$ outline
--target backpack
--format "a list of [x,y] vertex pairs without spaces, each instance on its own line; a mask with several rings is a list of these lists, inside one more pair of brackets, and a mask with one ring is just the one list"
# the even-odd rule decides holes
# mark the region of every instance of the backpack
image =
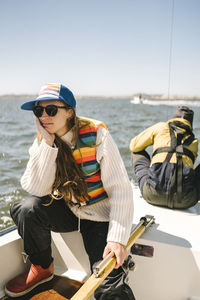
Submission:
[[[174,166],[174,170],[171,181],[171,185],[168,193],[168,197],[167,206],[170,208],[186,208],[194,205],[197,201],[195,203],[194,197],[196,197],[195,190],[189,192],[188,196],[189,200],[188,199],[184,205],[183,198],[183,165],[182,156],[185,155],[189,157],[194,164],[195,159],[194,154],[187,147],[193,142],[195,138],[190,127],[182,122],[177,121],[173,121],[168,123],[171,140],[170,147],[161,147],[155,150],[152,155],[153,156],[159,153],[167,152],[166,158],[163,164],[169,163],[173,154],[176,153],[177,162]],[[180,129],[185,129],[183,130]]]

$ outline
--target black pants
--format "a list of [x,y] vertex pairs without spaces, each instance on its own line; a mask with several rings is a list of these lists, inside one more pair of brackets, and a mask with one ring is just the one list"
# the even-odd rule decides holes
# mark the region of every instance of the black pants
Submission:
[[151,160],[150,162],[150,157],[146,151],[144,149],[143,151],[136,153],[132,153],[132,161],[134,172],[136,176],[140,190],[143,191],[144,184],[147,180],[149,176],[148,173],[150,166]]
[[[51,205],[47,206],[41,205],[44,203],[48,203],[50,199],[49,196],[39,198],[39,197],[30,196],[22,201],[11,206],[11,215],[18,228],[18,231],[24,242],[24,249],[32,264],[40,265],[44,268],[47,268],[53,260],[51,252],[51,231],[58,232],[70,232],[78,230],[78,219],[71,211],[66,204],[64,200],[55,200]],[[82,235],[85,248],[89,257],[91,269],[92,269],[93,264],[101,260],[104,249],[106,245],[106,241],[108,229],[108,222],[97,222],[86,220],[80,220],[80,231]],[[96,299],[103,299],[100,298],[105,291],[114,289],[119,281],[119,277],[123,279],[125,274],[122,268],[114,270],[109,274],[110,281],[114,281],[108,290],[107,285],[104,290],[104,281],[96,291],[97,297]],[[129,290],[130,288],[123,282],[122,287]],[[125,298],[128,299],[134,299],[134,295],[132,298]],[[115,299],[115,297],[109,299]]]
[[195,183],[197,190],[197,200],[200,201],[200,163],[195,169],[196,182]]
[[[149,203],[155,205],[167,207],[177,209],[185,209],[194,205],[195,205],[200,198],[200,184],[199,186],[200,178],[200,165],[194,170],[195,174],[196,185],[194,181],[194,188],[182,191],[181,195],[178,196],[177,192],[172,192],[170,193],[161,188],[156,186],[156,182],[151,179],[151,183],[149,183],[150,178],[149,175],[150,163],[150,158],[147,152],[145,150],[137,153],[132,153],[132,160],[134,172],[141,192],[144,199]],[[184,185],[184,182],[181,184]],[[181,199],[181,201],[178,200]],[[151,174],[152,176],[152,171]]]

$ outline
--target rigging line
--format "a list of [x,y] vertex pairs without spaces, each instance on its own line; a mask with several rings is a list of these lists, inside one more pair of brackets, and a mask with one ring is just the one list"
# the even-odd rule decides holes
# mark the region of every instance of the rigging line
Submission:
[[172,5],[171,22],[170,39],[170,45],[169,58],[169,62],[168,79],[168,101],[170,97],[171,80],[171,70],[172,60],[172,56],[173,40],[173,36],[174,20],[174,10],[175,0],[172,0]]

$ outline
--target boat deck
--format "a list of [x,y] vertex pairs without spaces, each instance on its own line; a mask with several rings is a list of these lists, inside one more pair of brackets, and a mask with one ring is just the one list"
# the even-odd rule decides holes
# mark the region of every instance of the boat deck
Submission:
[[55,275],[53,279],[52,280],[37,287],[25,296],[14,298],[7,296],[2,297],[0,300],[9,300],[13,299],[24,300],[59,300],[70,299],[77,291],[82,285],[83,283],[80,282],[75,280],[72,280],[66,277],[56,276]]
[[147,203],[142,197],[139,188],[134,186],[134,223],[137,223],[141,216],[148,214],[155,216],[155,222],[141,237],[137,243],[147,246],[153,247],[154,250],[152,258],[134,255],[135,271],[130,273],[130,282],[136,298],[143,300],[151,299],[158,300],[182,300],[200,299],[200,287],[199,283],[200,275],[200,237],[199,233],[200,223],[200,201],[194,206],[190,208],[181,210],[171,209],[152,205]]
[[143,238],[163,243],[170,245],[175,245],[187,248],[189,248],[194,251],[200,252],[200,237],[199,233],[200,223],[200,201],[195,206],[185,209],[179,210],[156,206],[149,204],[142,198],[140,191],[137,187],[133,187],[134,193],[134,221],[137,223],[140,217],[146,214],[153,215],[155,218],[155,225],[148,232],[144,233]]

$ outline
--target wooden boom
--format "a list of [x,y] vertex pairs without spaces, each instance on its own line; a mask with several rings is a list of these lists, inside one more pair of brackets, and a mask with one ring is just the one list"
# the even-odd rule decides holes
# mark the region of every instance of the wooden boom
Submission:
[[[115,256],[111,253],[97,266],[96,266],[93,273],[88,279],[74,295],[71,299],[72,300],[86,300],[93,294],[96,289],[103,281],[109,274],[114,268],[116,264],[116,260]],[[139,223],[136,226],[131,233],[131,234],[126,246],[127,252],[131,247],[142,234],[143,234],[147,227],[149,227],[154,221],[155,220],[153,216],[146,215],[146,216],[141,218]]]

